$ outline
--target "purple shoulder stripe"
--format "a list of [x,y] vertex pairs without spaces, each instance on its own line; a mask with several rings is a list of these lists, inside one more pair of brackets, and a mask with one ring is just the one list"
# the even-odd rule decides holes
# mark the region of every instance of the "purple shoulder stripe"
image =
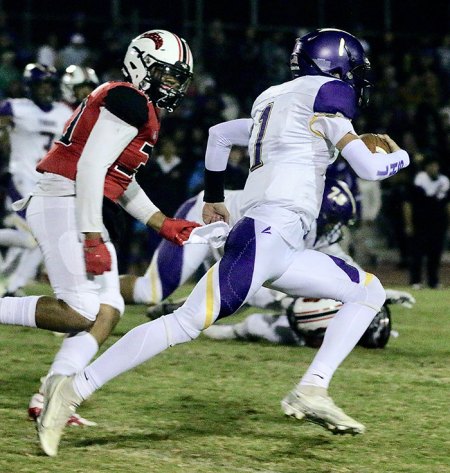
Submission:
[[316,113],[324,113],[335,114],[339,112],[347,118],[352,119],[355,117],[357,110],[357,104],[355,92],[351,86],[340,80],[334,80],[325,83],[320,88],[318,92],[314,103],[313,110]]

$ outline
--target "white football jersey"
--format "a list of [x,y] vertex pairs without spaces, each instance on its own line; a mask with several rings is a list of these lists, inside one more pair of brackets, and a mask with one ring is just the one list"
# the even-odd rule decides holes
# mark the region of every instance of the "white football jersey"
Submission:
[[31,100],[27,98],[8,99],[11,107],[13,125],[10,134],[10,142],[11,148],[9,169],[17,189],[23,196],[32,191],[35,184],[42,175],[36,171],[36,166],[39,160],[43,158],[52,145],[55,139],[59,138],[63,131],[66,122],[74,111],[63,102],[54,102],[51,111],[45,112]]
[[[252,111],[253,126],[249,143],[249,153],[251,160],[251,171],[247,180],[242,198],[242,211],[245,215],[262,221],[275,227],[289,243],[296,247],[301,246],[304,232],[308,231],[313,221],[317,218],[322,200],[326,168],[335,158],[335,148],[331,141],[314,128],[314,123],[320,115],[333,122],[334,136],[341,138],[347,133],[355,133],[350,120],[339,113],[317,113],[318,102],[323,101],[323,85],[336,79],[320,76],[306,76],[267,89],[255,100]],[[335,98],[328,93],[327,101],[332,103]]]

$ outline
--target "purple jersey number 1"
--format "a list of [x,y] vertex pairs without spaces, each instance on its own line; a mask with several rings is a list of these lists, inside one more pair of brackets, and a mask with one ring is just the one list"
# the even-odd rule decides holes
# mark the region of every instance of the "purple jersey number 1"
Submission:
[[250,167],[250,171],[253,171],[259,167],[263,166],[263,162],[261,158],[262,152],[262,141],[265,135],[266,130],[271,111],[273,106],[273,101],[264,108],[260,115],[259,122],[261,124],[259,128],[257,138],[254,145],[253,155],[254,157],[252,166]]

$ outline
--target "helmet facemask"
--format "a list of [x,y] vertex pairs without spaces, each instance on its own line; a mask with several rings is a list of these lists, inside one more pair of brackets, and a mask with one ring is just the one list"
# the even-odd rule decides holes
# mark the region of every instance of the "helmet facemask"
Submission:
[[192,71],[192,56],[186,42],[171,33],[159,30],[145,33],[132,41],[125,57],[123,71],[127,79],[148,96],[155,106],[171,112],[179,105],[187,90],[193,76]]
[[50,107],[52,103],[56,100],[57,96],[57,85],[55,80],[49,79],[42,79],[31,84],[29,88],[30,90],[29,95],[32,100],[40,107],[44,109]]
[[370,93],[370,89],[373,85],[368,79],[371,69],[370,63],[368,59],[364,56],[364,63],[358,65],[348,72],[342,76],[342,80],[350,84],[354,89],[356,93],[358,101],[358,106],[364,107],[368,105],[369,101]]
[[154,62],[150,67],[142,85],[147,88],[143,90],[147,93],[152,101],[157,107],[165,109],[171,113],[177,107],[185,95],[192,78],[192,73],[189,72],[189,67],[184,63],[178,62],[174,65],[158,62]]

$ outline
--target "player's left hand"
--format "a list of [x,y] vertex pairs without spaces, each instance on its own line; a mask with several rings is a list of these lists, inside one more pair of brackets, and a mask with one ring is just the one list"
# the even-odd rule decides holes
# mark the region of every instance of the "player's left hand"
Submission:
[[386,134],[379,134],[378,136],[386,142],[390,148],[390,152],[392,153],[401,150],[400,146],[388,135]]
[[411,309],[416,302],[416,299],[409,293],[405,291],[401,291],[390,289],[386,289],[386,304],[399,304],[405,307]]
[[172,218],[166,217],[158,233],[164,238],[180,246],[189,239],[190,234],[194,228],[201,226],[201,225],[195,222],[182,219]]

